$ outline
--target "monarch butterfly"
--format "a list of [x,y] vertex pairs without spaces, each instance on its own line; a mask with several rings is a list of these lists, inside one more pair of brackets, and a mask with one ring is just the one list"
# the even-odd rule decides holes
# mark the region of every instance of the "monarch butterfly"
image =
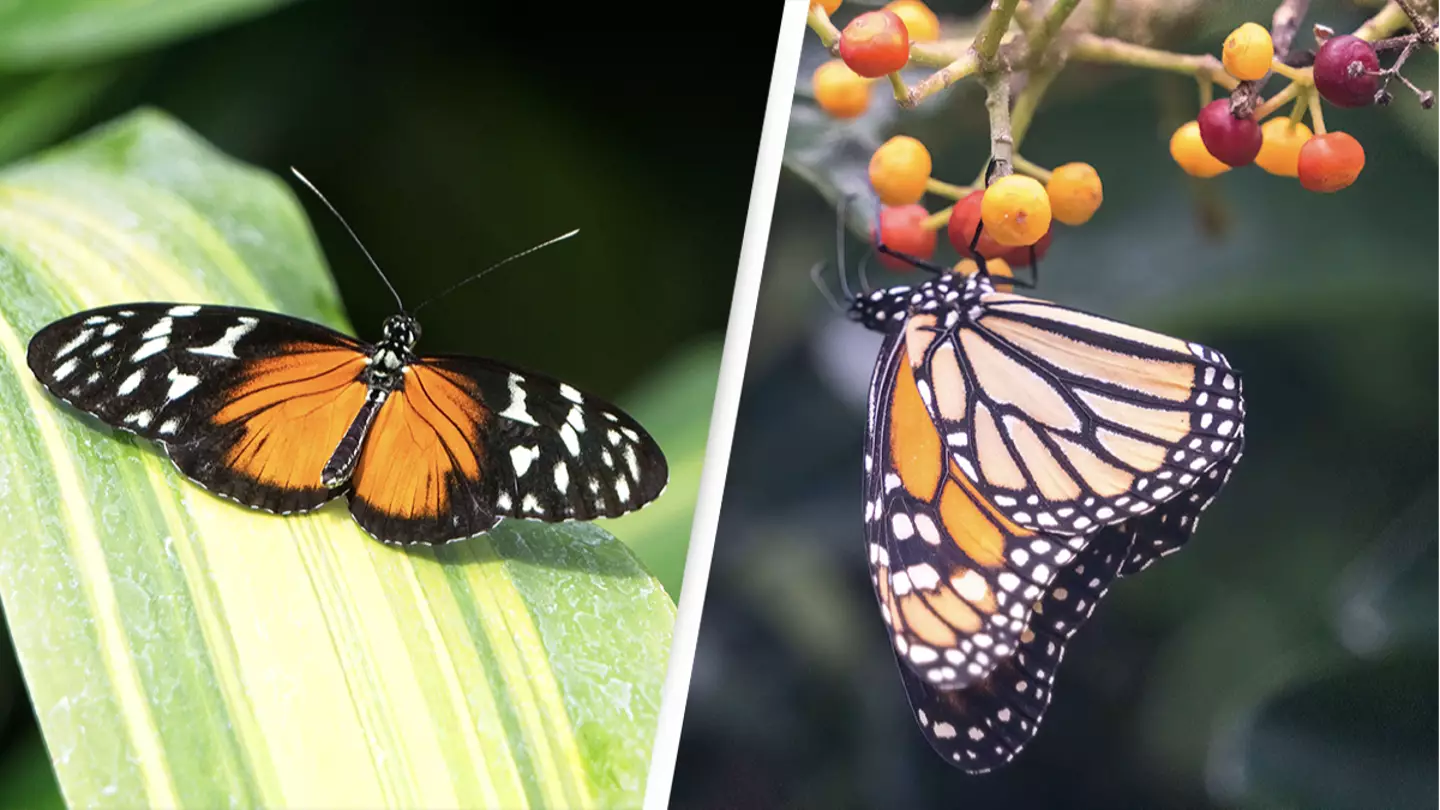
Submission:
[[864,516],[872,581],[913,708],[928,741],[948,762],[970,772],[984,772],[1012,759],[1033,736],[1049,699],[1051,683],[1067,642],[1117,576],[1133,573],[1183,545],[1243,451],[1241,380],[1222,355],[1212,349],[1027,296],[997,292],[986,269],[964,278],[879,246],[937,275],[916,287],[898,286],[851,298],[850,318],[885,335],[870,386],[865,455]]
[[[182,303],[129,303],[82,311],[43,327],[29,342],[26,361],[37,378],[53,395],[113,426],[155,441],[183,474],[212,492],[256,509],[282,514],[307,512],[346,494],[352,516],[367,533],[387,543],[440,543],[486,532],[504,516],[549,521],[612,517],[637,509],[659,496],[668,482],[667,462],[657,444],[635,420],[611,404],[550,378],[479,357],[415,355],[421,324],[404,310],[384,321],[382,340],[371,345],[318,324],[262,310]],[[463,282],[571,235],[574,231],[510,258]]]

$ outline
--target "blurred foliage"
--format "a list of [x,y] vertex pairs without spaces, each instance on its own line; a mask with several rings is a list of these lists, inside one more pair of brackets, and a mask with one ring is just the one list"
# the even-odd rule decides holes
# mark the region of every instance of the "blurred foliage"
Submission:
[[[1248,414],[1246,456],[1184,552],[1117,586],[1070,646],[1050,711],[1035,742],[1009,768],[969,778],[940,761],[925,744],[909,710],[870,587],[863,551],[860,499],[865,393],[880,338],[832,312],[805,272],[819,259],[831,262],[824,279],[835,288],[836,192],[866,192],[865,165],[873,148],[894,133],[913,134],[931,147],[938,179],[967,184],[989,155],[981,93],[966,82],[914,112],[898,113],[880,81],[869,114],[852,122],[823,121],[807,98],[810,73],[826,56],[808,30],[782,174],[672,798],[673,807],[1411,808],[1435,806],[1436,717],[1437,329],[1435,111],[1398,111],[1415,100],[1398,95],[1390,109],[1330,110],[1328,125],[1353,133],[1367,147],[1366,173],[1344,193],[1318,196],[1252,167],[1200,185],[1189,182],[1168,157],[1167,137],[1198,105],[1193,81],[1126,69],[1070,65],[1051,89],[1021,152],[1044,166],[1082,159],[1096,166],[1105,184],[1105,204],[1089,225],[1058,229],[1036,295],[1218,347],[1245,374]],[[1184,52],[1217,51],[1223,36],[1244,18],[1268,21],[1274,2],[1188,4],[1159,44]],[[1345,31],[1371,11],[1333,0],[1313,3],[1310,17]],[[862,198],[844,245],[843,267],[854,284],[869,222]],[[1410,75],[1433,89],[1436,57],[1426,53]],[[949,24],[981,4],[933,4]],[[874,286],[901,282],[869,261]],[[836,15],[840,26],[859,10],[847,3]],[[942,235],[937,262],[955,261]]]
[[[560,15],[532,8],[429,0],[398,4],[375,0],[208,0],[138,0],[23,0],[0,5],[0,164],[13,161],[142,105],[162,107],[229,154],[279,173],[298,165],[339,205],[411,304],[502,257],[578,226],[581,235],[469,287],[425,311],[425,349],[496,357],[557,376],[615,401],[651,424],[675,469],[667,498],[613,528],[676,595],[686,547],[699,447],[703,447],[712,404],[701,400],[718,367],[718,342],[728,311],[769,71],[768,59],[700,88],[684,71],[655,70],[652,52],[631,47],[633,22],[605,8],[573,8]],[[0,625],[0,806],[58,807],[59,798]],[[305,201],[358,334],[372,338],[395,304],[343,231],[314,201]],[[773,46],[773,26],[759,23],[730,35],[732,47],[767,53]]]

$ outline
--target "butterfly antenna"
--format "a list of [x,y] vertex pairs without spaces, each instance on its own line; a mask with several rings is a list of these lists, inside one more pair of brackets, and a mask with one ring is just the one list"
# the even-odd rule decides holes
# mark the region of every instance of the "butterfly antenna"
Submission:
[[969,251],[976,261],[979,275],[989,276],[989,272],[986,258],[978,251],[978,243],[984,226],[983,220],[977,222],[976,229],[969,245]]
[[403,302],[398,292],[353,229],[336,208],[318,189],[315,185],[298,170],[292,166],[291,171],[301,182],[313,192],[340,222],[372,266],[380,276],[395,298],[400,309],[404,310]]
[[571,231],[514,254],[454,284],[437,294],[424,301],[415,308],[414,312],[418,313],[420,309],[449,294],[462,286],[478,279],[512,262],[544,248],[573,237],[579,233],[579,228]]
[[871,256],[868,254],[862,256],[857,268],[858,274],[858,278],[861,284],[862,294],[868,294],[874,289],[870,284],[868,279],[867,270]]
[[838,207],[836,229],[836,257],[839,270],[839,281],[842,293],[847,301],[853,300],[854,296],[849,288],[845,262],[844,240],[847,209],[853,195],[845,195],[841,199]]
[[826,264],[823,260],[815,264],[811,269],[809,274],[812,281],[820,291],[831,307],[838,314],[844,314],[844,308],[835,297],[823,280],[820,275]]

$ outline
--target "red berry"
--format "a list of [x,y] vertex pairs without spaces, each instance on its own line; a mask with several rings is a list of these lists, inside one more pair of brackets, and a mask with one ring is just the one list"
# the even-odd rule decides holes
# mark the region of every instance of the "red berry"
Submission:
[[[1337,35],[1328,39],[1317,51],[1313,69],[1315,87],[1326,100],[1340,107],[1360,107],[1372,104],[1380,85],[1378,77],[1365,72],[1379,70],[1379,61],[1371,43],[1351,35]],[[1361,67],[1354,69],[1350,66],[1358,62]]]
[[[981,205],[984,195],[984,189],[972,191],[953,206],[947,229],[948,238],[957,251],[964,257],[975,258],[969,249],[981,220]],[[982,229],[976,251],[987,259],[1000,258],[1010,249],[1000,244],[987,232]]]
[[1202,108],[1197,118],[1202,142],[1209,153],[1227,165],[1234,167],[1244,166],[1253,162],[1263,143],[1263,136],[1259,123],[1252,117],[1238,120],[1230,112],[1230,102],[1228,98],[1214,100]]
[[1325,193],[1337,191],[1350,186],[1357,178],[1365,164],[1364,149],[1353,136],[1343,132],[1331,132],[1311,137],[1299,150],[1298,163],[1298,179],[1307,190]]
[[[924,206],[917,203],[898,206],[882,206],[879,219],[881,240],[888,248],[921,259],[928,259],[933,256],[937,242],[937,231],[923,228],[923,222],[929,215]],[[879,260],[885,266],[893,270],[909,270],[914,266],[901,259],[880,252]]]
[[899,70],[905,66],[909,59],[909,35],[904,21],[894,12],[887,8],[858,15],[842,31],[839,46],[839,55],[854,72],[863,77],[878,78]]

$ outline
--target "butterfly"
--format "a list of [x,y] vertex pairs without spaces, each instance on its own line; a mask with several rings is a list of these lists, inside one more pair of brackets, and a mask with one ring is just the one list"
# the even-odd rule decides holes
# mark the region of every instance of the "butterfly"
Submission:
[[1024,295],[998,291],[983,266],[967,277],[912,259],[936,277],[920,284],[895,286],[851,298],[849,317],[885,335],[870,386],[865,454],[864,517],[872,581],[913,708],[929,742],[947,761],[969,772],[984,772],[1013,758],[1036,733],[1065,644],[1116,578],[1139,570],[1183,545],[1242,453],[1244,408],[1239,374],[1213,349]]
[[[627,514],[660,496],[669,480],[666,459],[656,442],[635,420],[613,405],[557,380],[488,359],[453,355],[417,355],[421,323],[403,310],[384,321],[381,339],[372,345],[317,323],[256,309],[198,303],[123,303],[79,312],[44,326],[29,342],[26,362],[42,385],[58,398],[116,428],[153,440],[183,474],[209,491],[247,506],[281,515],[309,512],[345,495],[353,518],[368,534],[389,544],[440,543],[484,533],[505,517],[545,521],[583,520]],[[469,278],[572,235],[571,231]]]

